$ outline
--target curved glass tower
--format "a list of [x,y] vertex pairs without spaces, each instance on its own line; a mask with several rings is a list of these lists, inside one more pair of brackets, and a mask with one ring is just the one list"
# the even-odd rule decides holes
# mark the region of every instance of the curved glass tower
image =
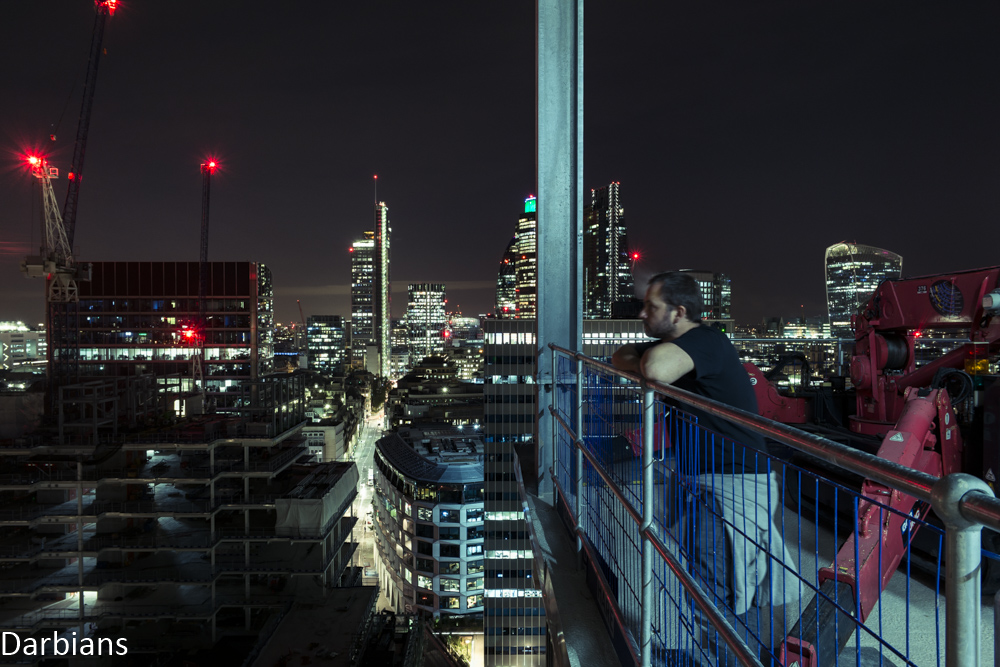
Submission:
[[842,242],[826,248],[825,263],[826,293],[831,333],[837,337],[852,337],[851,316],[859,312],[883,280],[900,278],[903,259],[900,255],[877,247],[848,242]]

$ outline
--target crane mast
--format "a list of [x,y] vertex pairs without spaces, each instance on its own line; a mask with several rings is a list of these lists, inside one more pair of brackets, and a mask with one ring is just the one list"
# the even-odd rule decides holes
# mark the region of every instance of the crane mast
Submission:
[[48,358],[49,380],[46,407],[50,415],[54,414],[60,387],[76,382],[79,376],[79,346],[80,340],[78,283],[91,279],[91,264],[77,263],[73,256],[76,213],[90,119],[106,23],[117,7],[117,0],[95,0],[95,20],[71,168],[67,176],[68,184],[66,199],[61,215],[57,205],[51,181],[58,176],[58,171],[49,165],[45,159],[35,156],[28,158],[32,173],[39,180],[42,192],[44,221],[43,246],[39,255],[27,257],[21,264],[21,270],[29,277],[40,277],[46,279],[46,328],[48,340]]
[[113,15],[117,7],[117,0],[95,0],[95,20],[78,125],[71,166],[67,177],[68,187],[63,212],[63,222],[70,247],[74,241],[79,190],[82,178],[85,154],[98,71],[101,56],[103,52],[103,40],[107,18]]
[[218,165],[213,159],[200,165],[202,176],[202,207],[199,258],[199,309],[198,336],[197,340],[198,350],[194,357],[194,364],[193,375],[198,388],[201,392],[205,392],[204,368],[205,342],[207,335],[207,300],[208,266],[209,215],[210,203],[211,178]]

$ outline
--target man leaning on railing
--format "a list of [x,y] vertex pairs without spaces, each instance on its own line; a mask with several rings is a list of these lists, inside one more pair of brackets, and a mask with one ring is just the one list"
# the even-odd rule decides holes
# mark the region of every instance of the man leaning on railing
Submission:
[[[744,640],[765,661],[770,649],[770,614],[759,614],[760,606],[785,604],[797,593],[797,586],[784,586],[785,575],[794,572],[793,561],[773,523],[774,509],[782,504],[778,482],[769,469],[767,443],[760,435],[712,415],[684,406],[684,410],[697,420],[699,437],[681,446],[675,437],[676,469],[686,493],[681,522],[682,540],[692,573]],[[688,273],[660,273],[649,280],[641,315],[647,335],[659,341],[625,345],[615,352],[611,363],[618,369],[638,373],[650,380],[674,386],[756,414],[758,407],[750,380],[733,345],[723,333],[700,322],[703,305],[698,283]],[[720,656],[720,663],[736,664],[733,659],[721,659],[726,650],[701,620],[703,636],[694,638],[701,646],[701,654]],[[780,573],[771,572],[770,586],[766,586],[769,562],[784,563]],[[727,547],[716,552],[716,543]]]

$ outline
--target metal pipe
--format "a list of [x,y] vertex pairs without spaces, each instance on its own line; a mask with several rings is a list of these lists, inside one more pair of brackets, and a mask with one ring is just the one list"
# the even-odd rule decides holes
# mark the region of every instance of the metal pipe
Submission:
[[932,508],[946,525],[945,541],[946,667],[957,667],[980,664],[981,584],[981,525],[964,517],[961,508],[963,497],[984,495],[992,496],[992,492],[985,482],[965,473],[955,473],[940,479],[934,486]]
[[[642,491],[643,501],[643,519],[639,529],[644,537],[650,533],[654,522],[653,476],[654,391],[647,386],[643,388],[642,443],[643,487]],[[653,580],[653,551],[647,539],[643,539],[641,546],[642,550],[641,615],[641,639],[640,643],[642,667],[650,667],[652,658]]]

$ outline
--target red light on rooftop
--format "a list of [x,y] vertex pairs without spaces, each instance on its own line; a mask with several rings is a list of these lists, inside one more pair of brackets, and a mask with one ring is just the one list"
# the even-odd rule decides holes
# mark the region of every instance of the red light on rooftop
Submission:
[[634,260],[638,260],[639,258],[639,253],[633,253],[632,258]]
[[349,247],[349,252],[354,252],[354,248],[352,246],[350,249]]
[[39,164],[41,160],[36,156],[27,156],[27,162],[33,166],[37,165]]

